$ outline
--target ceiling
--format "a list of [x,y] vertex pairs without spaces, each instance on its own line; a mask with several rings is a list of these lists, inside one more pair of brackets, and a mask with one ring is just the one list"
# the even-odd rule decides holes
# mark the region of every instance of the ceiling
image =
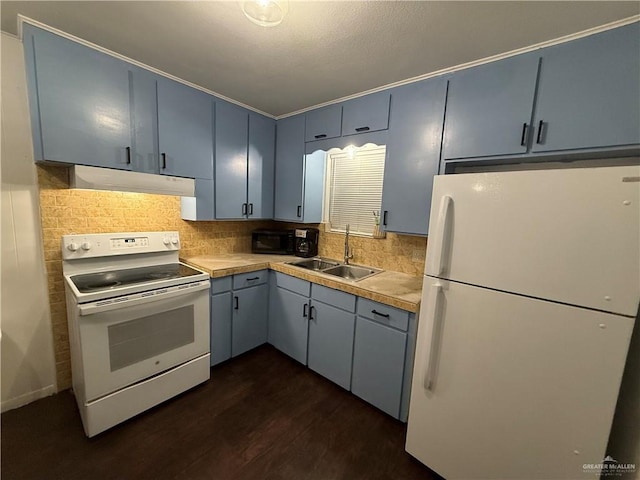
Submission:
[[1,1],[0,6],[1,29],[15,35],[19,13],[272,115],[279,116],[371,89],[567,35],[640,13],[640,2],[554,1],[550,2],[362,1],[323,2],[290,1],[288,15],[280,26],[266,29],[250,22],[242,14],[239,2],[217,1],[40,1]]

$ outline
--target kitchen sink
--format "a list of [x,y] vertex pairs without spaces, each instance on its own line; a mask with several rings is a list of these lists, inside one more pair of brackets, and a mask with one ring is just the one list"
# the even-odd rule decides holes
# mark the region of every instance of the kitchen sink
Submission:
[[300,260],[292,262],[288,262],[288,264],[334,276],[351,281],[358,281],[376,274],[382,272],[382,270],[368,267],[354,265],[342,264],[336,261],[320,258],[309,258],[311,259]]
[[293,262],[289,262],[289,264],[316,271],[321,271],[333,267],[337,266],[340,264],[337,262],[320,258],[310,258],[312,259],[307,259]]
[[358,281],[381,272],[383,270],[353,265],[339,265],[323,270],[322,273],[323,273],[340,277],[347,280]]

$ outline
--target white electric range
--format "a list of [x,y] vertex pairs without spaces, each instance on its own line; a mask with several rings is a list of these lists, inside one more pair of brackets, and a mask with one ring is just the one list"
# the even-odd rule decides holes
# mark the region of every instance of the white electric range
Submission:
[[62,250],[71,352],[73,388],[87,436],[93,436],[157,404],[209,379],[210,360],[209,277],[206,273],[180,263],[178,257],[180,242],[178,232],[134,232],[128,233],[73,235],[62,236]]

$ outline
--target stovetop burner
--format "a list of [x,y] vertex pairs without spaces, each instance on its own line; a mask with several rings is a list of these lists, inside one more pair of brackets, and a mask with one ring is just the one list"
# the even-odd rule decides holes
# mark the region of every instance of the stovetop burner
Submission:
[[88,293],[102,291],[107,291],[111,289],[161,280],[180,278],[201,274],[201,272],[179,263],[168,264],[109,271],[96,273],[73,275],[70,278],[80,293]]

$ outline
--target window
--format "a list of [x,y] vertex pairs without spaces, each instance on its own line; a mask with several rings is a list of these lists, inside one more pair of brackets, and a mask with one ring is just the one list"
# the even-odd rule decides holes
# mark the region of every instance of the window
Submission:
[[350,233],[372,236],[374,227],[378,223],[381,206],[386,146],[380,146],[369,144],[361,148],[349,147],[343,150],[332,150],[327,153],[327,175],[328,181],[326,198],[328,198],[325,210],[328,214],[327,220],[331,231],[344,232],[348,223],[350,227]]

